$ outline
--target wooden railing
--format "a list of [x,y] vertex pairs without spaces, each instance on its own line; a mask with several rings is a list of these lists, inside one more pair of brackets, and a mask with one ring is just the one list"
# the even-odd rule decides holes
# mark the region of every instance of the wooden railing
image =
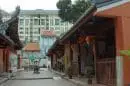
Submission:
[[98,59],[96,62],[96,68],[97,82],[101,84],[104,84],[108,86],[115,86],[116,82],[116,70],[115,59],[110,59],[104,58],[106,59]]

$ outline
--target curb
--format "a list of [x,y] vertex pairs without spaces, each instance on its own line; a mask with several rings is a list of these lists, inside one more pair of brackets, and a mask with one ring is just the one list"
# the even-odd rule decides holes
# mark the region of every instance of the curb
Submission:
[[10,80],[34,80],[47,79],[53,79],[53,77],[46,77],[44,78],[13,78]]

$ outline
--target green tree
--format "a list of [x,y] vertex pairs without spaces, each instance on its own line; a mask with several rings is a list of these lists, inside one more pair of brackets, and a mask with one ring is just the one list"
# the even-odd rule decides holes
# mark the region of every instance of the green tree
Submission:
[[71,0],[59,0],[57,3],[57,7],[59,10],[59,17],[64,21],[71,22],[72,23],[76,22],[79,17],[87,10],[90,5],[91,5],[90,0],[76,0],[74,4],[72,4]]
[[57,8],[59,9],[59,13],[58,14],[60,18],[64,21],[67,21],[72,22],[71,19],[71,15],[70,17],[72,8],[72,4],[71,0],[59,0],[57,3]]

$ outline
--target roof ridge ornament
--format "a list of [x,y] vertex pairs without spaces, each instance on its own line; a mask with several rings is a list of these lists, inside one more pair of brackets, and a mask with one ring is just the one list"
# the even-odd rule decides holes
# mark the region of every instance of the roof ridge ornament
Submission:
[[15,20],[15,18],[16,20],[19,15],[20,11],[20,6],[17,6],[15,12],[11,15],[11,19],[10,19],[7,21],[5,22],[8,24]]

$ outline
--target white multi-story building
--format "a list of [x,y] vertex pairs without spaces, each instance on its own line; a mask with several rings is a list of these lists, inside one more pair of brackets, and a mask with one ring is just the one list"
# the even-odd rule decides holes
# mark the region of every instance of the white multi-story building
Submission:
[[26,41],[31,42],[29,41],[35,42],[39,42],[40,38],[40,31],[43,30],[54,30],[57,36],[61,36],[59,35],[65,32],[69,30],[68,29],[73,25],[67,22],[63,22],[58,16],[58,11],[56,10],[44,10],[38,9],[36,10],[21,10],[19,18],[19,31],[18,29],[20,40],[22,41]]

